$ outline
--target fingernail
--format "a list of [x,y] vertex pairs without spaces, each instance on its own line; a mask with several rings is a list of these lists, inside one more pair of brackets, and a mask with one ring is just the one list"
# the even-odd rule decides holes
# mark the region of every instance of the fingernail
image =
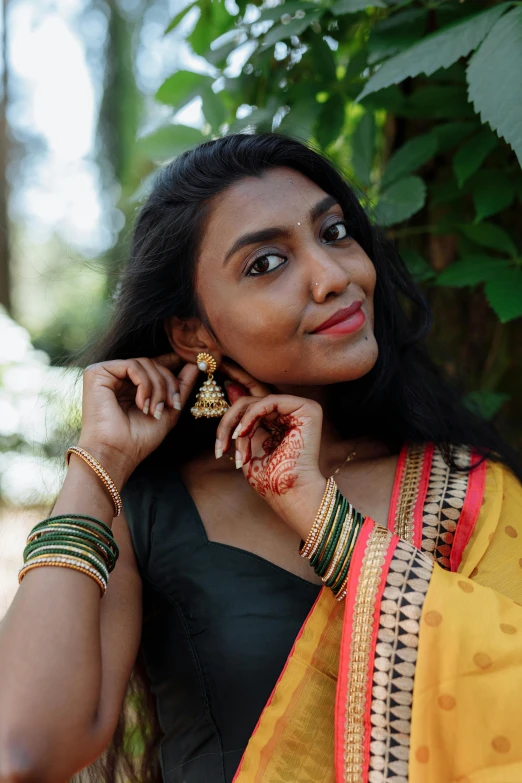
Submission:
[[241,424],[239,424],[234,431],[231,437],[233,438],[231,439],[236,439],[238,436],[242,428]]
[[173,401],[173,405],[175,409],[181,411],[182,408],[181,403],[181,398],[179,393],[175,393],[174,396]]
[[237,450],[235,453],[235,461],[236,469],[241,468],[243,465],[243,461],[241,453]]
[[149,413],[150,403],[150,398],[147,398],[147,399],[144,404],[143,411],[143,413],[147,415]]
[[158,404],[157,404],[153,414],[156,419],[160,420],[162,416],[164,407],[164,403],[162,402]]
[[216,439],[215,446],[215,455],[216,459],[221,458],[223,454],[223,450],[221,441],[218,439]]

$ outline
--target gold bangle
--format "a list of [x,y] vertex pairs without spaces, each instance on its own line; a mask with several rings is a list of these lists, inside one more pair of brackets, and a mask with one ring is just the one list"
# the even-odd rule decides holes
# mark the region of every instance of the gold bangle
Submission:
[[78,546],[71,546],[67,544],[58,544],[48,544],[40,546],[32,551],[25,562],[27,564],[36,559],[41,555],[49,556],[52,551],[57,549],[66,550],[65,556],[69,556],[67,552],[72,552],[71,558],[80,555],[80,559],[84,561],[83,554],[91,566],[94,562],[99,569],[101,574],[106,581],[108,581],[109,575],[107,565],[89,549]]
[[327,520],[327,509],[331,507],[332,500],[335,496],[336,483],[332,476],[327,480],[322,500],[311,529],[303,546],[298,553],[303,557],[312,557],[320,539],[320,533],[324,526],[325,517]]
[[70,457],[71,452],[75,454],[85,461],[102,481],[109,492],[115,508],[116,513],[115,516],[119,516],[123,507],[121,497],[115,483],[97,459],[84,449],[76,446],[72,446],[67,449],[65,457],[67,465],[69,465]]
[[61,556],[40,556],[22,567],[18,573],[18,581],[20,585],[27,571],[37,568],[46,566],[57,567],[64,567],[79,571],[91,577],[100,587],[101,596],[102,598],[107,588],[107,584],[95,569],[88,566],[82,561],[79,561],[81,565],[73,558]]
[[336,502],[337,487],[335,485],[332,496],[328,499],[325,507],[309,553],[308,558],[311,559],[317,554],[320,547],[332,513]]

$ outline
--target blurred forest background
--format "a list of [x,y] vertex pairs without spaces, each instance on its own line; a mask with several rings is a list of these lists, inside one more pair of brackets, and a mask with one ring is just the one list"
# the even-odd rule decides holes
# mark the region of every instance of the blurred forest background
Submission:
[[325,0],[248,2],[228,0],[3,0],[2,99],[0,142],[0,498],[5,506],[36,507],[53,496],[63,479],[62,428],[78,414],[77,372],[63,368],[92,331],[106,319],[125,257],[134,213],[147,193],[155,168],[203,140],[238,131],[271,130],[313,142],[338,165],[397,245],[435,312],[435,323],[429,344],[435,357],[465,393],[467,402],[495,421],[512,444],[522,447],[522,11],[521,3],[459,0]]

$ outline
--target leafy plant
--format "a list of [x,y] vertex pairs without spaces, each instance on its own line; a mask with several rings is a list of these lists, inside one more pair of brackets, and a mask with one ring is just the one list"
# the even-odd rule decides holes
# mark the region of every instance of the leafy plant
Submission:
[[[268,130],[289,134],[320,146],[374,208],[375,218],[393,237],[416,279],[423,285],[436,313],[446,312],[446,322],[437,319],[432,348],[449,371],[464,376],[469,392],[495,394],[499,409],[509,395],[521,398],[522,384],[514,369],[522,359],[515,351],[489,352],[492,337],[521,345],[522,283],[520,203],[522,199],[522,102],[519,97],[522,68],[522,6],[514,2],[461,3],[456,0],[320,0],[255,3],[238,0],[234,10],[212,0],[189,3],[168,25],[167,36],[196,7],[201,13],[186,41],[213,67],[213,75],[180,71],[168,77],[157,93],[157,99],[172,108],[171,122],[138,143],[158,162],[169,159],[202,140],[237,131]],[[176,111],[200,95],[205,123],[201,132],[175,124]],[[488,386],[488,373],[504,384],[501,392]],[[453,343],[460,344],[464,362],[455,362]],[[230,67],[242,55],[242,68]]]

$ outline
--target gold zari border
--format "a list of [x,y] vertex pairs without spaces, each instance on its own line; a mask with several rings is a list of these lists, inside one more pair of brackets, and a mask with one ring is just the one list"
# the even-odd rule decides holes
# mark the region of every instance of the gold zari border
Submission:
[[407,542],[413,545],[414,523],[414,512],[417,499],[424,461],[425,446],[416,444],[409,447],[406,459],[395,516],[394,533]]
[[369,537],[360,572],[353,610],[346,711],[344,738],[344,783],[361,783],[363,778],[364,717],[368,696],[369,668],[372,651],[371,646],[375,621],[375,607],[386,554],[392,535],[390,531],[376,524]]

